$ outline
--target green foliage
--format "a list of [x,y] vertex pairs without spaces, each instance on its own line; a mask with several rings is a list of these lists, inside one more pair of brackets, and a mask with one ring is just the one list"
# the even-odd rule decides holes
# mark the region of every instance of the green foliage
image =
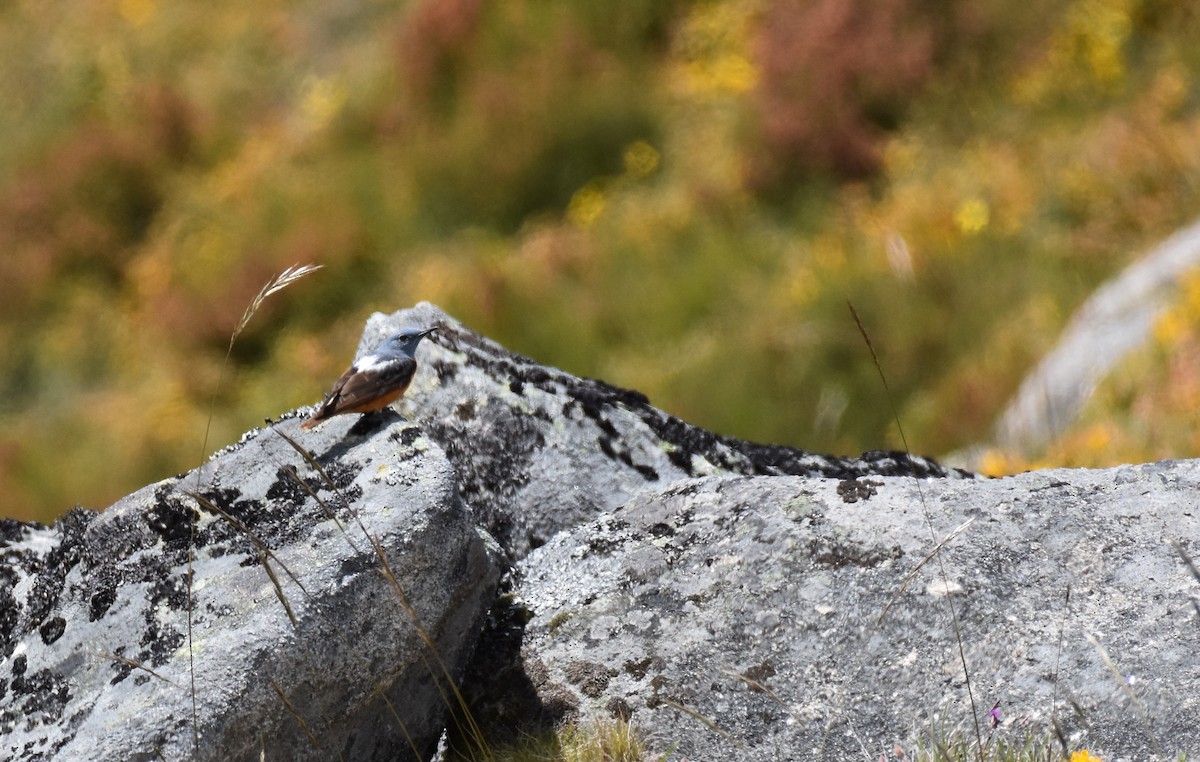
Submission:
[[[148,0],[0,6],[0,276],[7,287],[0,303],[0,478],[6,515],[49,518],[78,501],[100,505],[145,483],[196,465],[210,405],[216,445],[292,406],[313,402],[349,359],[365,316],[428,299],[517,350],[572,371],[640,389],[668,411],[729,434],[841,453],[899,444],[879,382],[845,305],[852,300],[870,330],[914,449],[937,454],[986,438],[993,416],[1089,290],[1193,215],[1200,202],[1199,16],[1180,4],[1143,0],[988,0],[952,10],[926,0],[890,0],[878,19],[823,0],[715,0],[703,4],[421,0],[401,6],[221,2],[190,6]],[[271,274],[306,261],[326,268],[268,304],[238,342],[226,384],[215,398],[225,346],[245,306]],[[1196,454],[1194,438],[1165,423],[1154,428],[1157,452]],[[1128,411],[1129,393],[1100,395]],[[1155,421],[1146,401],[1132,420]]]
[[619,720],[579,725],[570,724],[543,737],[531,737],[511,746],[497,749],[487,749],[481,756],[492,762],[650,762],[652,757],[647,756],[642,741],[628,723]]

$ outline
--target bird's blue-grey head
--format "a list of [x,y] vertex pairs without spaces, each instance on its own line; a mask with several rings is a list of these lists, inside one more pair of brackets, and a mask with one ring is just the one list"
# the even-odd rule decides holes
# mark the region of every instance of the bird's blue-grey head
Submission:
[[415,351],[421,340],[436,330],[436,326],[428,329],[422,329],[414,327],[407,327],[389,337],[386,341],[375,350],[374,354],[400,354],[410,357],[414,356]]

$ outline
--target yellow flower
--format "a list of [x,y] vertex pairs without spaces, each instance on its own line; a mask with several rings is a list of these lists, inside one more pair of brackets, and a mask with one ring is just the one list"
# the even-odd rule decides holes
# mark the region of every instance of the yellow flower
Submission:
[[728,2],[699,3],[685,20],[677,38],[676,49],[679,61],[675,72],[683,92],[689,95],[706,96],[734,95],[747,92],[756,85],[758,73],[750,57],[752,20],[757,12],[757,0],[732,0]]
[[1102,762],[1101,758],[1091,754],[1086,750],[1080,750],[1072,753],[1070,758],[1070,762]]
[[1156,320],[1153,329],[1154,336],[1158,344],[1167,347],[1175,347],[1188,335],[1189,323],[1180,309],[1173,309],[1165,312]]
[[596,221],[602,214],[606,205],[606,199],[601,189],[594,184],[589,184],[578,191],[573,195],[568,205],[567,214],[570,221],[580,227],[587,227]]
[[1125,66],[1124,47],[1132,31],[1131,8],[1126,0],[1094,0],[1075,5],[1073,22],[1087,62],[1096,80],[1104,84],[1116,83],[1124,74]]
[[988,449],[979,458],[975,466],[976,470],[987,476],[996,477],[1014,474],[1027,469],[1030,467],[1028,463],[1014,454],[997,449]]
[[1113,442],[1114,434],[1111,424],[1093,424],[1082,431],[1081,438],[1083,449],[1088,452],[1101,453],[1106,451]]
[[963,202],[955,213],[955,221],[961,232],[968,234],[978,233],[988,226],[990,215],[990,210],[986,202],[976,197]]
[[724,55],[711,63],[708,73],[711,78],[710,86],[713,90],[737,93],[746,92],[753,88],[757,81],[757,73],[753,65],[745,56],[735,53]]
[[141,27],[151,20],[157,14],[157,5],[155,0],[119,0],[118,9],[120,14],[131,26]]
[[307,125],[313,129],[320,129],[326,126],[338,113],[344,105],[347,99],[346,89],[339,83],[329,78],[313,78],[308,81],[306,91],[301,100],[301,111],[305,118]]
[[645,141],[639,140],[627,147],[623,157],[625,170],[630,176],[640,178],[651,174],[658,166],[660,159],[660,154],[655,148]]

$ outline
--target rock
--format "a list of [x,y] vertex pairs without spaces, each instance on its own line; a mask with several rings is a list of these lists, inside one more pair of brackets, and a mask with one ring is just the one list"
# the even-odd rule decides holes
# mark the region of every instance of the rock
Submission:
[[404,416],[416,422],[446,451],[458,476],[460,490],[483,525],[514,558],[520,558],[558,532],[617,507],[644,488],[662,488],[682,479],[717,474],[801,475],[843,478],[876,474],[966,477],[967,473],[946,468],[928,459],[875,450],[856,458],[826,456],[775,445],[761,445],[725,437],[685,423],[651,406],[640,393],[577,377],[516,354],[466,328],[433,305],[424,303],[388,316],[378,312],[370,317],[359,348],[360,357],[405,325],[443,326],[421,345],[416,379],[398,406]]
[[[102,513],[74,511],[51,528],[5,521],[0,532],[0,755],[22,760],[74,759],[251,759],[378,759],[429,758],[451,707],[446,682],[472,675],[462,690],[487,719],[545,723],[597,702],[607,711],[638,718],[646,711],[625,688],[630,674],[660,675],[659,662],[612,665],[590,654],[521,662],[527,613],[511,594],[520,577],[507,576],[507,594],[496,598],[502,572],[537,548],[561,548],[556,535],[704,476],[768,475],[763,483],[792,483],[791,475],[840,478],[839,500],[877,503],[874,475],[970,477],[926,459],[881,451],[844,459],[728,438],[690,426],[652,407],[643,395],[539,365],[461,326],[431,304],[409,310],[371,318],[359,349],[365,352],[403,324],[442,326],[420,347],[416,380],[396,412],[336,417],[313,432],[299,432],[300,410],[218,454],[203,470],[144,488]],[[395,591],[355,515],[378,541],[402,592]],[[195,547],[192,640],[188,641],[188,547]],[[288,434],[313,452],[325,475],[277,434]],[[614,536],[612,549],[596,544],[592,553],[616,553],[631,541]],[[484,678],[500,686],[489,713]],[[737,517],[739,507],[714,505],[712,523],[721,510]],[[571,626],[565,613],[551,625]]]
[[[923,734],[955,728],[974,741],[972,713],[948,604],[953,602],[982,734],[990,737],[989,710],[999,702],[1002,721],[994,736],[1021,745],[1027,732],[1044,733],[1059,722],[1073,749],[1087,748],[1105,760],[1161,758],[1200,751],[1195,719],[1200,715],[1200,584],[1172,544],[1200,559],[1200,462],[1191,460],[1108,469],[1043,471],[990,481],[924,480],[885,477],[858,481],[852,490],[833,479],[776,477],[705,477],[642,493],[587,525],[562,533],[519,563],[520,595],[528,611],[523,644],[502,680],[526,687],[538,712],[508,719],[517,732],[550,720],[627,716],[655,752],[692,760],[890,759],[894,743],[911,752]],[[943,539],[941,554],[924,563]]]
[[[0,758],[15,760],[178,760],[195,756],[201,760],[266,759],[428,759],[445,724],[444,682],[460,675],[497,586],[499,549],[478,530],[457,491],[454,472],[441,450],[416,428],[390,414],[335,419],[314,433],[300,432],[294,420],[251,432],[196,472],[145,487],[101,513],[75,510],[50,527],[5,521],[0,529]],[[191,642],[188,637],[188,554],[191,517],[195,517]],[[275,432],[287,434],[315,454],[324,476]],[[379,543],[398,593],[365,533]]]
[[[1200,221],[1196,221],[1171,236],[1101,287],[1076,311],[1055,347],[1039,363],[998,418],[994,434],[997,447],[1028,453],[1036,453],[1074,421],[1093,392],[1116,364],[1150,338],[1155,324],[1178,293],[1180,283],[1200,265]],[[973,448],[978,453],[987,449],[986,445]]]

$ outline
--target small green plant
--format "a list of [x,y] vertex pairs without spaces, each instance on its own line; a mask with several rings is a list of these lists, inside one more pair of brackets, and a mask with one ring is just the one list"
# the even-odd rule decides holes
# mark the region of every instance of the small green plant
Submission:
[[1031,733],[1020,740],[995,739],[985,745],[981,751],[977,751],[973,737],[969,738],[956,731],[944,734],[934,731],[926,739],[918,744],[913,754],[907,755],[898,747],[894,751],[896,760],[913,760],[917,762],[965,762],[969,760],[982,759],[986,762],[1061,762],[1068,759],[1073,762],[1101,762],[1095,757],[1076,759],[1076,755],[1065,757],[1050,734],[1038,735]]
[[548,735],[528,737],[515,744],[492,752],[491,759],[495,762],[648,762],[648,758],[642,740],[630,724],[621,719],[610,721],[598,720],[584,724],[569,724]]

